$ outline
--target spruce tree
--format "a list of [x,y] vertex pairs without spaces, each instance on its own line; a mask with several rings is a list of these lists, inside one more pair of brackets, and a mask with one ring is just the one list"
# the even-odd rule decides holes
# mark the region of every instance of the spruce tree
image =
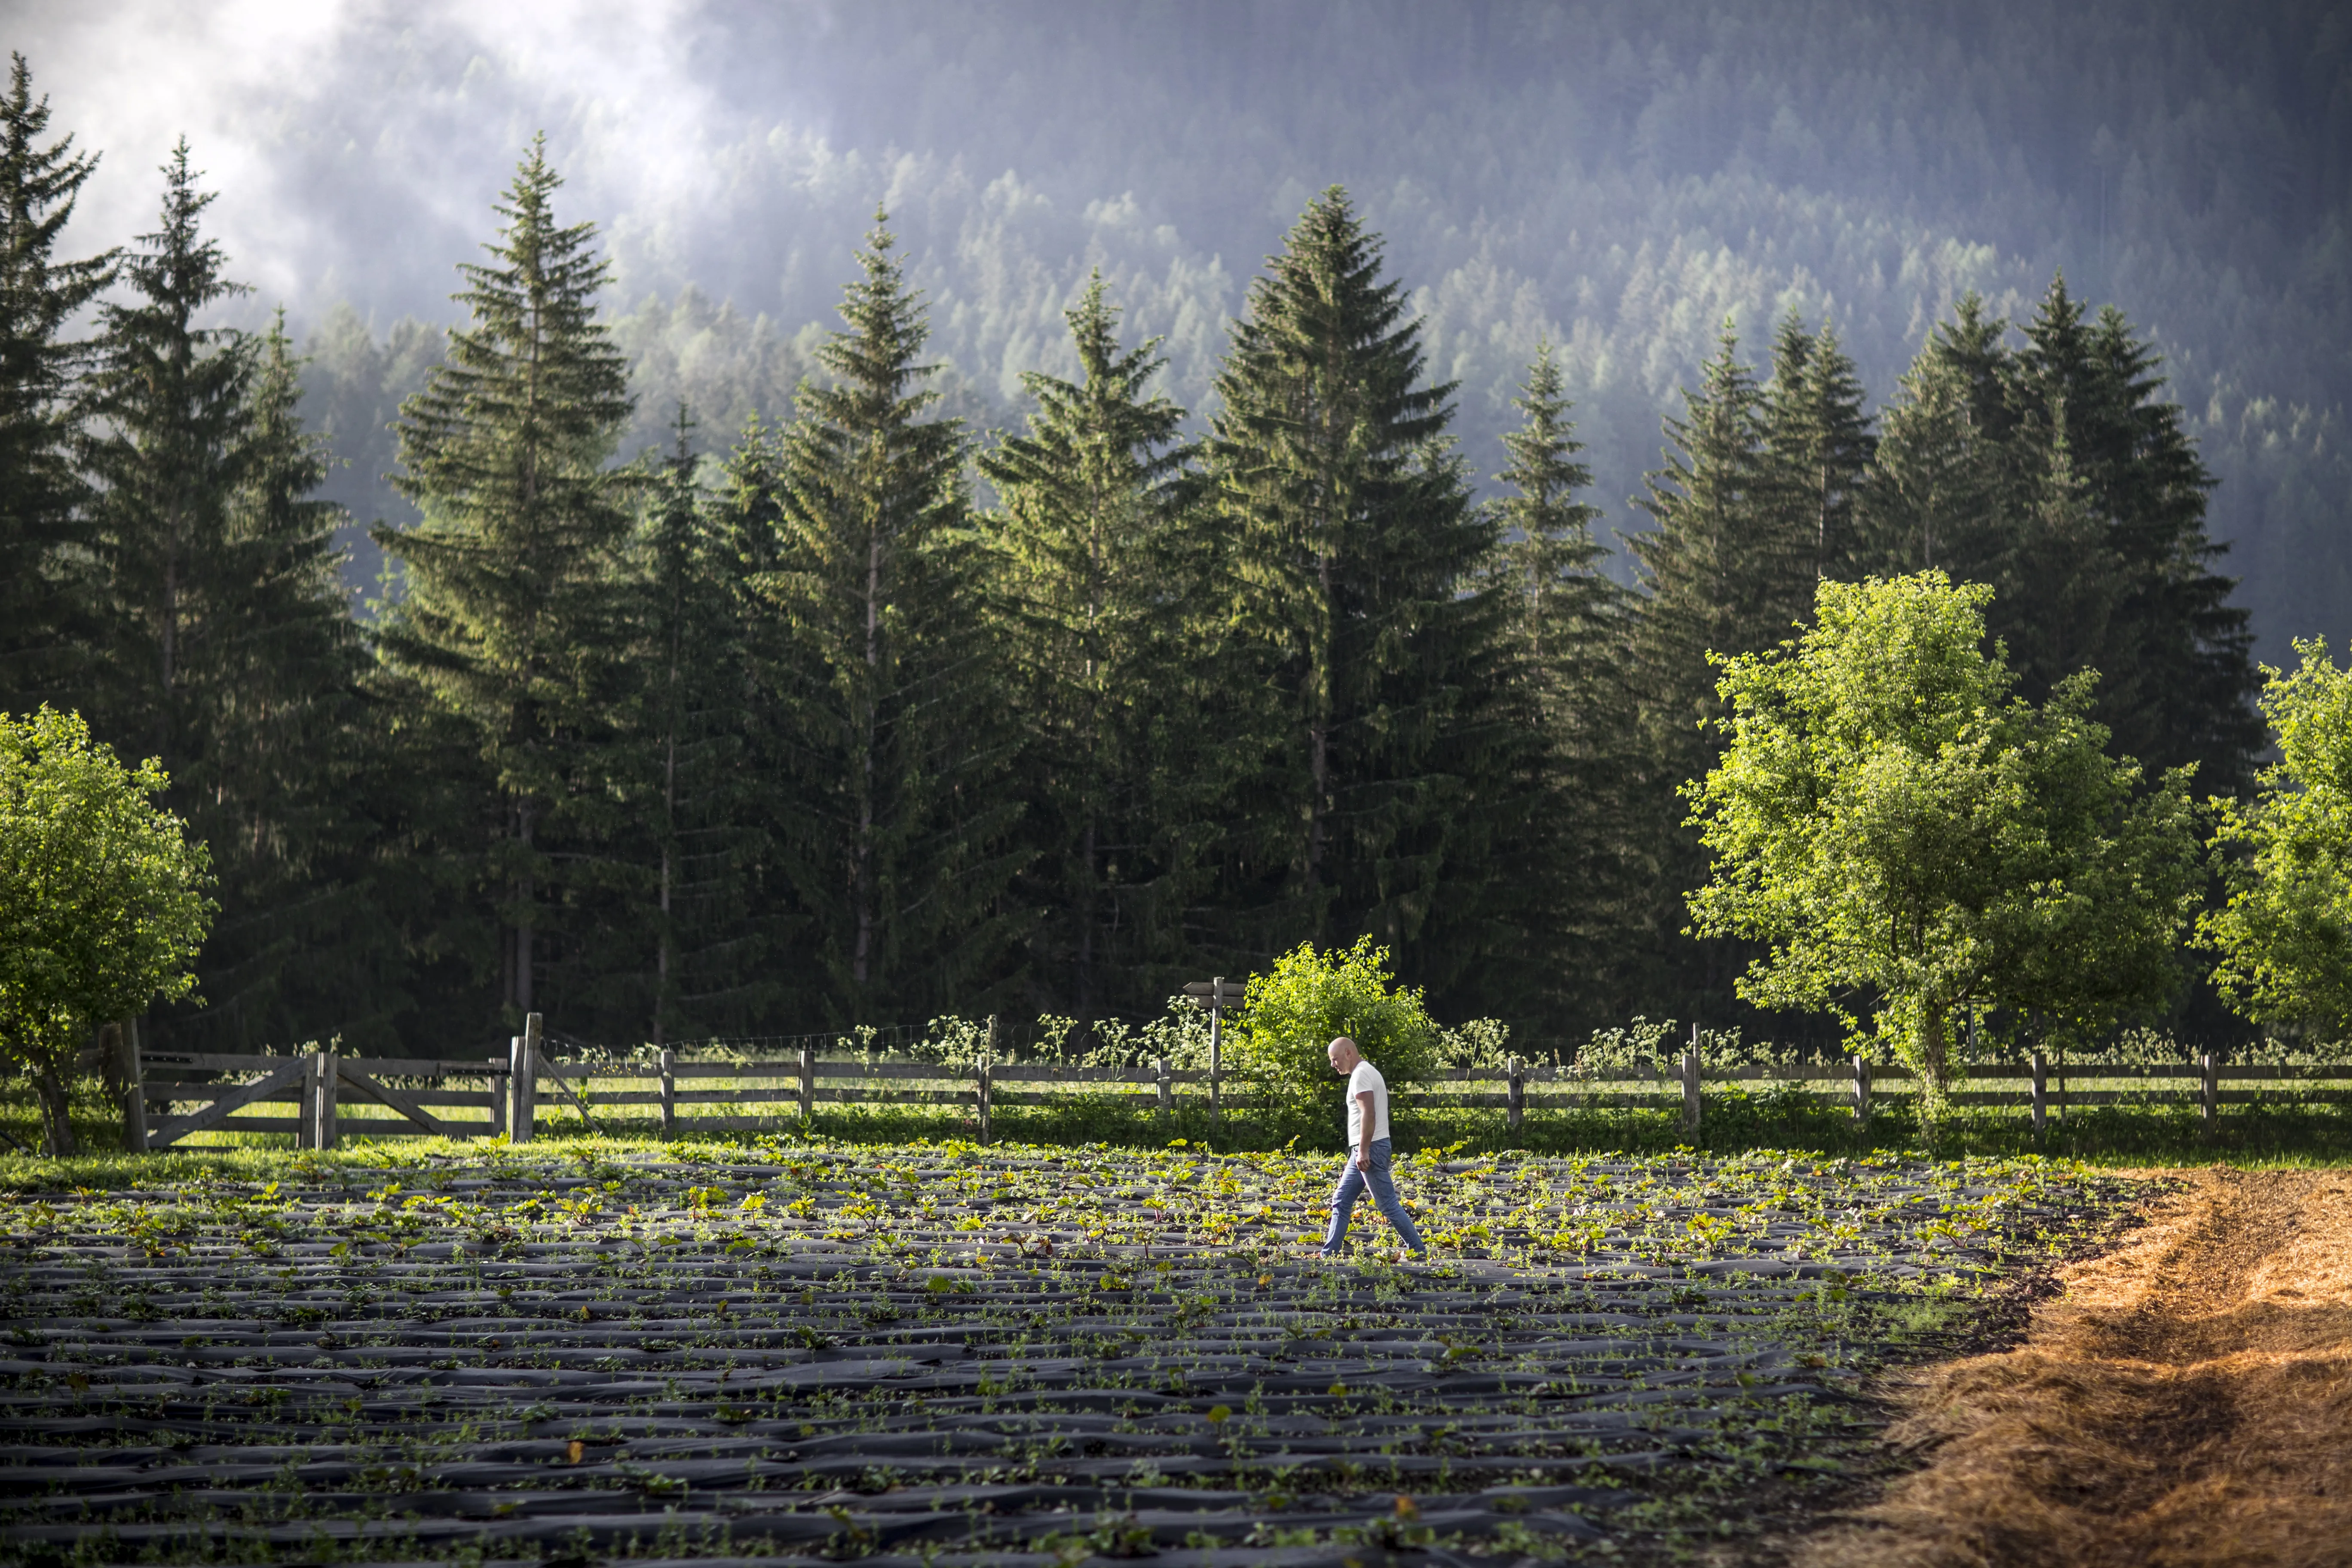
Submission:
[[[2080,667],[2101,671],[2095,715],[2112,731],[2115,747],[2156,770],[2195,763],[2200,790],[2242,793],[2265,737],[2252,700],[2258,688],[2247,613],[2228,603],[2236,583],[2212,570],[2226,548],[2205,533],[2206,499],[2214,482],[2183,428],[2178,405],[2164,399],[2158,358],[2111,305],[2088,322],[2059,276],[2023,330],[2026,344],[2013,359],[2011,402],[2018,416],[2019,463],[2030,466],[2045,494],[2058,479],[2061,458],[2068,482],[2079,480],[2086,535],[2072,553],[2067,540],[2033,527],[2000,630],[2022,632],[2032,599],[2050,583],[2053,557],[2066,557],[2075,568],[2060,579],[2102,605],[2097,637],[2080,634],[2040,662],[2020,659],[2024,686],[2036,694]],[[2095,571],[2096,586],[2080,581]]]
[[1513,682],[1528,724],[1543,743],[1530,751],[1541,805],[1511,858],[1552,897],[1530,913],[1542,972],[1550,981],[1538,1003],[1554,1035],[1572,1037],[1622,1013],[1628,967],[1624,939],[1633,885],[1628,850],[1634,826],[1630,782],[1638,768],[1633,695],[1627,682],[1628,595],[1603,570],[1608,550],[1591,536],[1600,510],[1579,498],[1591,486],[1591,472],[1580,460],[1559,370],[1548,342],[1540,345],[1517,403],[1526,421],[1502,438],[1510,462],[1496,478],[1511,491],[1494,505],[1505,536],[1489,570],[1494,585],[1510,609]]
[[100,634],[87,701],[100,733],[128,752],[159,756],[173,781],[166,801],[209,847],[219,880],[220,915],[197,964],[205,1006],[175,1009],[156,1019],[152,1037],[197,1048],[246,1049],[341,1034],[355,1044],[387,1041],[403,998],[398,948],[376,911],[367,869],[372,724],[358,695],[365,658],[341,581],[333,535],[341,513],[315,497],[328,460],[299,418],[299,369],[279,323],[262,338],[195,324],[208,309],[237,293],[217,246],[201,233],[204,194],[182,142],[167,166],[162,224],[129,257],[132,300],[107,307],[83,458],[96,487],[91,510]]
[[1929,338],[1891,411],[1866,496],[1867,529],[1881,571],[1931,564],[1996,588],[1987,624],[2008,646],[2024,693],[2038,701],[2079,668],[2099,670],[2094,715],[2112,731],[2115,747],[2155,770],[2198,763],[2200,789],[2240,790],[2262,733],[2250,701],[2255,685],[2245,613],[2229,604],[2233,583],[2212,570],[2223,550],[2204,532],[2205,498],[2212,484],[2156,373],[2156,357],[2112,309],[2089,321],[2059,277],[2043,298],[2017,350],[2003,342],[2007,327],[1971,295]]
[[103,308],[102,363],[92,379],[82,459],[99,491],[92,502],[94,552],[105,623],[85,702],[99,733],[120,746],[161,757],[176,782],[202,766],[206,731],[197,715],[206,698],[202,673],[240,585],[226,569],[232,504],[246,475],[245,433],[258,345],[243,332],[195,324],[209,308],[247,290],[226,278],[219,246],[201,233],[201,216],[215,196],[198,189],[184,139],[166,164],[160,228],[140,237],[125,266],[134,300]]
[[1442,998],[1450,993],[1508,1008],[1532,981],[1512,962],[1521,889],[1496,857],[1529,806],[1518,750],[1528,740],[1497,700],[1507,658],[1507,605],[1496,589],[1475,585],[1497,540],[1496,521],[1471,503],[1466,476],[1445,441],[1453,384],[1424,383],[1420,331],[1400,282],[1381,279],[1381,247],[1337,186],[1312,202],[1256,283],[1220,375],[1209,465],[1236,586],[1234,625],[1255,664],[1251,682],[1269,699],[1269,724],[1227,742],[1255,765],[1235,806],[1244,830],[1234,847],[1234,896],[1253,919],[1236,936],[1267,952],[1307,936],[1326,945],[1369,934],[1395,951],[1398,965]]
[[498,1004],[509,1021],[541,1006],[539,978],[552,956],[541,934],[562,931],[566,907],[591,877],[614,825],[607,784],[627,629],[624,553],[630,526],[627,476],[606,467],[630,410],[624,363],[594,310],[607,265],[593,253],[593,224],[557,225],[551,204],[561,181],[546,161],[543,137],[534,141],[497,213],[504,220],[486,262],[461,266],[470,324],[449,331],[447,359],[401,411],[399,488],[425,514],[417,528],[373,534],[401,569],[402,595],[388,610],[379,641],[398,689],[413,696],[421,723],[446,717],[467,740],[480,769],[445,849],[467,904],[447,910],[427,943],[468,942],[484,922],[497,933],[496,960],[478,952],[478,966],[499,973]]
[[1826,322],[1819,332],[1809,331],[1792,310],[1776,333],[1772,376],[1762,406],[1762,443],[1779,504],[1788,513],[1783,526],[1797,534],[1812,534],[1811,566],[1815,579],[1852,576],[1864,549],[1856,516],[1856,497],[1872,462],[1874,443],[1854,365]]
[[1208,779],[1193,711],[1181,700],[1186,670],[1181,628],[1186,512],[1180,429],[1185,412],[1147,388],[1162,366],[1156,338],[1125,350],[1098,273],[1066,317],[1084,375],[1076,384],[1035,372],[1022,378],[1038,405],[1024,436],[1008,437],[978,462],[1003,502],[992,527],[1006,654],[1025,743],[1017,774],[1027,804],[1022,841],[1032,855],[1020,892],[1041,913],[1028,938],[1033,983],[1043,1001],[1087,1023],[1105,1010],[1150,1009],[1182,981],[1184,899],[1193,881],[1189,828],[1203,816],[1200,785]]
[[308,431],[301,415],[300,361],[292,354],[280,314],[262,339],[240,437],[242,471],[213,574],[227,584],[202,647],[200,702],[189,716],[205,738],[187,816],[211,847],[223,908],[199,964],[205,1008],[173,1016],[173,1034],[226,1050],[339,1037],[352,1049],[391,1047],[408,996],[398,935],[385,919],[373,865],[381,796],[398,786],[387,777],[380,717],[361,695],[369,659],[341,576],[344,555],[334,537],[346,514],[318,496],[330,463],[325,439]]
[[1631,540],[1644,587],[1632,639],[1633,677],[1641,700],[1641,758],[1636,810],[1639,879],[1649,889],[1633,925],[1649,950],[1650,973],[1641,988],[1676,1016],[1722,1022],[1736,1007],[1730,984],[1744,959],[1723,942],[1692,943],[1682,938],[1684,895],[1706,877],[1704,856],[1676,791],[1712,768],[1719,748],[1713,725],[1722,713],[1711,655],[1724,658],[1768,649],[1791,636],[1811,605],[1817,536],[1812,518],[1790,506],[1782,472],[1767,447],[1767,397],[1738,357],[1737,338],[1727,321],[1698,388],[1685,392],[1685,416],[1666,420],[1666,467],[1648,477],[1648,495],[1636,500],[1658,526]]
[[994,683],[997,666],[979,603],[984,582],[962,477],[966,441],[958,420],[926,417],[940,395],[923,384],[936,369],[918,361],[927,335],[920,296],[908,288],[885,216],[879,213],[842,309],[845,324],[818,353],[832,384],[804,386],[777,456],[776,535],[759,588],[776,626],[762,679],[785,794],[773,833],[775,864],[806,917],[826,1016],[835,1025],[920,1019],[940,1009],[980,1005],[1015,931],[1015,916],[1002,896],[1019,859],[1007,837],[1017,808],[1003,780],[1013,737]]
[[81,187],[97,167],[97,155],[74,153],[71,136],[48,142],[49,102],[33,98],[28,63],[16,53],[6,96],[0,102],[0,711],[30,711],[45,700],[68,701],[79,660],[92,636],[87,573],[78,558],[88,544],[82,525],[85,488],[72,451],[77,394],[90,360],[91,345],[65,337],[69,321],[113,280],[115,251],[71,261],[55,253]]
[[627,921],[628,931],[652,933],[646,1025],[650,1043],[749,1031],[773,986],[762,978],[764,952],[751,913],[751,877],[759,848],[743,718],[747,691],[737,563],[725,547],[700,490],[688,409],[679,405],[673,448],[656,479],[642,543],[638,669],[641,679],[632,729],[646,808],[635,814],[651,839],[635,902],[652,907],[650,921]]

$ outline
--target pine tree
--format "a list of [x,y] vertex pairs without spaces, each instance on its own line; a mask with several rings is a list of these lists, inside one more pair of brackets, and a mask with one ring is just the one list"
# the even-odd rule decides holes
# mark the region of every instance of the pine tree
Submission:
[[1634,925],[1649,949],[1652,972],[1641,988],[1676,1016],[1720,1021],[1733,1013],[1732,980],[1744,960],[1724,942],[1691,943],[1682,939],[1684,894],[1704,879],[1706,865],[1695,834],[1685,826],[1680,785],[1708,772],[1720,746],[1711,723],[1722,715],[1712,655],[1728,657],[1776,647],[1811,610],[1818,537],[1813,520],[1787,504],[1787,489],[1767,448],[1766,397],[1738,357],[1736,335],[1727,322],[1698,388],[1685,393],[1685,416],[1666,421],[1666,467],[1648,478],[1648,495],[1636,501],[1658,524],[1630,542],[1644,579],[1633,640],[1633,678],[1641,700],[1641,750],[1636,831],[1642,882],[1649,890]]
[[[2062,456],[2098,542],[2084,542],[2070,580],[2095,571],[2105,610],[2095,639],[2082,634],[2043,663],[2020,660],[2025,687],[2035,694],[2079,667],[2101,671],[2095,715],[2113,731],[2115,748],[2157,770],[2194,763],[2200,789],[2235,795],[2250,787],[2252,757],[2266,742],[2252,701],[2257,687],[2247,613],[2228,603],[2236,584],[2211,570],[2226,549],[2205,532],[2206,499],[2214,482],[2181,425],[2178,405],[2163,399],[2158,357],[2112,306],[2086,325],[2061,275],[2023,330],[2027,343],[2013,359],[2011,403],[2019,412],[2020,458],[2050,486]],[[2037,530],[2001,620],[2009,629],[2068,542]]]
[[1474,586],[1497,540],[1495,521],[1472,505],[1464,468],[1446,445],[1452,384],[1423,384],[1421,337],[1400,282],[1381,279],[1381,243],[1361,226],[1344,192],[1335,187],[1311,204],[1257,282],[1220,376],[1210,465],[1237,586],[1235,625],[1255,664],[1252,681],[1272,700],[1272,726],[1229,742],[1256,765],[1236,806],[1245,828],[1234,859],[1248,881],[1232,890],[1255,921],[1240,940],[1272,952],[1305,935],[1328,944],[1368,933],[1394,950],[1400,968],[1433,991],[1498,998],[1531,977],[1507,974],[1517,887],[1495,855],[1531,804],[1519,787],[1523,735],[1496,700],[1507,658],[1507,606],[1496,590]]
[[1857,503],[1862,575],[1896,576],[1938,568],[1960,581],[1993,582],[2004,572],[2014,543],[2006,521],[2011,490],[2005,450],[1989,429],[1966,356],[1953,351],[1958,333],[1970,330],[1964,300],[1961,324],[1938,323],[1881,418],[1882,434]]
[[103,309],[102,363],[93,378],[82,461],[96,483],[94,543],[105,623],[86,701],[99,733],[120,746],[161,757],[181,790],[191,787],[207,737],[197,717],[206,693],[193,670],[215,652],[216,622],[229,613],[239,586],[226,568],[232,505],[246,475],[245,436],[258,344],[239,331],[194,324],[207,308],[247,290],[223,275],[225,259],[216,243],[201,234],[200,216],[215,197],[198,190],[184,139],[164,166],[165,190],[159,230],[141,237],[125,267],[135,300]]
[[204,1007],[173,1009],[154,1021],[153,1038],[190,1047],[240,1050],[341,1034],[355,1044],[388,1041],[403,996],[398,948],[375,909],[366,870],[371,723],[358,693],[366,658],[339,578],[338,510],[313,498],[327,471],[321,444],[302,428],[298,363],[278,324],[261,338],[194,324],[208,308],[240,292],[199,221],[212,196],[198,190],[184,141],[167,165],[162,225],[129,258],[133,300],[107,308],[83,458],[96,485],[92,513],[101,628],[89,702],[100,733],[129,752],[159,755],[173,782],[166,801],[211,848],[222,910],[198,963]]
[[1853,576],[1864,547],[1855,514],[1856,495],[1872,463],[1874,447],[1862,387],[1851,358],[1843,353],[1829,325],[1811,333],[1793,311],[1785,318],[1775,338],[1772,378],[1762,406],[1762,445],[1780,505],[1789,513],[1783,526],[1795,533],[1812,533],[1811,568],[1814,578]]
[[997,666],[978,606],[983,581],[963,485],[964,435],[958,420],[924,417],[940,395],[922,385],[935,368],[917,362],[927,334],[920,297],[908,288],[882,214],[859,258],[864,277],[845,289],[844,323],[818,353],[834,384],[804,386],[780,448],[773,567],[759,580],[781,646],[761,674],[787,792],[774,832],[775,863],[808,921],[827,1015],[835,1025],[919,1019],[932,1010],[979,1005],[1015,932],[1002,894],[1019,860],[1007,837],[1017,807],[1003,781],[1012,738],[993,682]]
[[679,405],[673,451],[658,473],[642,546],[641,686],[634,728],[649,808],[639,818],[651,829],[649,900],[653,909],[647,1039],[656,1047],[677,1038],[748,1032],[774,986],[762,979],[764,948],[752,916],[750,880],[761,840],[754,821],[743,714],[747,691],[737,565],[709,513],[698,480],[688,408]]
[[205,738],[188,820],[211,847],[223,907],[198,967],[206,1006],[173,1016],[173,1036],[228,1051],[339,1036],[352,1048],[389,1047],[407,996],[397,934],[383,918],[370,862],[376,830],[372,807],[387,784],[377,717],[361,697],[368,657],[341,579],[340,508],[316,498],[330,462],[324,439],[307,431],[300,412],[299,360],[293,356],[280,314],[263,338],[239,437],[241,477],[211,576],[227,585],[191,668],[200,685],[189,721]]
[[998,586],[1025,744],[1018,774],[1028,798],[1023,839],[1034,856],[1023,881],[1024,899],[1044,911],[1027,941],[1040,998],[1087,1023],[1107,1009],[1150,1008],[1182,981],[1184,903],[1194,879],[1186,829],[1202,817],[1200,784],[1208,778],[1192,711],[1181,700],[1186,663],[1177,619],[1187,599],[1180,584],[1186,521],[1180,407],[1146,389],[1162,366],[1156,338],[1125,350],[1098,273],[1066,316],[1084,375],[1078,384],[1032,372],[1022,378],[1038,405],[1024,436],[1008,437],[978,462],[1004,504],[995,522]]
[[2013,351],[1973,295],[1930,336],[1890,414],[1867,496],[1867,531],[1882,571],[1929,563],[1996,588],[1987,624],[2008,646],[2025,695],[2039,701],[2076,669],[2099,670],[2094,711],[2119,749],[2156,770],[2197,763],[2200,789],[2240,790],[2262,733],[2250,701],[2255,685],[2245,613],[2229,605],[2233,584],[2211,569],[2223,550],[2204,532],[2205,498],[2212,484],[2156,373],[2156,357],[2112,309],[2088,321],[2058,277]]
[[624,363],[594,310],[607,265],[593,254],[593,224],[557,225],[551,199],[562,183],[535,139],[498,212],[504,221],[486,263],[461,266],[471,325],[450,331],[447,360],[401,412],[399,487],[425,513],[418,528],[373,535],[400,566],[404,595],[388,610],[379,643],[401,689],[467,736],[482,769],[466,823],[448,825],[474,841],[447,847],[475,908],[442,913],[455,932],[485,917],[499,933],[499,1005],[510,1021],[541,1005],[537,980],[551,956],[541,941],[600,858],[596,846],[614,830],[607,782],[627,626],[623,554],[629,531],[628,477],[605,467],[630,411]]
[[47,142],[48,100],[33,100],[28,62],[16,53],[6,98],[0,100],[0,711],[31,711],[44,700],[65,700],[77,672],[75,653],[92,638],[87,576],[73,556],[87,542],[81,523],[85,489],[73,453],[74,408],[80,378],[89,365],[90,345],[64,337],[68,322],[113,280],[116,251],[77,261],[56,258],[57,243],[99,158],[73,152],[71,136]]
[[1580,460],[1559,370],[1548,342],[1541,344],[1517,404],[1526,416],[1521,427],[1502,437],[1510,462],[1496,479],[1512,490],[1494,507],[1506,535],[1489,571],[1495,587],[1511,609],[1514,683],[1542,747],[1533,752],[1541,807],[1512,858],[1554,897],[1533,918],[1543,973],[1552,981],[1540,1003],[1553,1037],[1571,1037],[1621,1012],[1628,965],[1623,937],[1633,887],[1628,852],[1634,828],[1629,784],[1636,770],[1634,706],[1626,678],[1627,595],[1602,569],[1608,552],[1591,534],[1600,510],[1577,498],[1591,484],[1590,471]]

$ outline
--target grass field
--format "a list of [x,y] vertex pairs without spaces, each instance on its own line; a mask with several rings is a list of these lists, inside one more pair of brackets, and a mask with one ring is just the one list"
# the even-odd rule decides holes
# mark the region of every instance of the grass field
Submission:
[[416,1142],[306,1153],[257,1148],[0,1163],[7,1247],[3,1551],[15,1560],[369,1562],[578,1555],[1067,1563],[1149,1553],[1173,1563],[1669,1559],[1778,1529],[1865,1464],[1885,1415],[1861,1388],[1874,1370],[1964,1344],[2021,1278],[2116,1220],[2134,1187],[2069,1162],[1783,1155],[1412,1156],[1399,1165],[1433,1258],[1403,1266],[1376,1217],[1349,1262],[1312,1259],[1333,1162],[1291,1154],[777,1138],[719,1144],[585,1140],[509,1147]]

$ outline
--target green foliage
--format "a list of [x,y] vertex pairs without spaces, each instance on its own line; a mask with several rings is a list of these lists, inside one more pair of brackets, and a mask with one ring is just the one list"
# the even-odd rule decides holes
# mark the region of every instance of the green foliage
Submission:
[[1532,806],[1518,747],[1525,736],[1496,702],[1508,654],[1504,602],[1477,580],[1497,541],[1495,521],[1471,505],[1467,473],[1446,442],[1454,386],[1425,382],[1421,331],[1401,281],[1382,278],[1382,245],[1337,186],[1312,201],[1254,287],[1222,373],[1207,466],[1231,572],[1234,633],[1247,662],[1236,687],[1261,700],[1230,743],[1254,763],[1236,791],[1244,826],[1229,903],[1249,910],[1259,952],[1300,932],[1372,931],[1436,987],[1527,984],[1520,964],[1495,973],[1486,955],[1513,952],[1507,929],[1524,888],[1494,858]]
[[1184,951],[1183,907],[1204,879],[1197,861],[1219,774],[1188,667],[1198,662],[1181,619],[1200,599],[1185,591],[1205,543],[1189,531],[1180,428],[1185,411],[1147,389],[1163,368],[1157,338],[1124,350],[1117,339],[1118,313],[1097,276],[1066,317],[1084,376],[1079,383],[1027,372],[1023,383],[1037,405],[1025,435],[1008,437],[977,463],[1003,502],[992,523],[994,599],[1024,744],[1016,776],[1026,797],[1022,834],[1030,854],[1021,892],[1041,912],[1026,941],[1034,976],[1087,1018],[1177,982]]
[[1605,574],[1606,550],[1592,535],[1600,510],[1580,499],[1592,481],[1568,414],[1563,378],[1549,342],[1541,345],[1517,401],[1525,423],[1502,439],[1510,462],[1496,478],[1510,490],[1490,509],[1505,534],[1482,573],[1507,608],[1511,664],[1504,706],[1540,742],[1528,751],[1528,784],[1539,804],[1513,842],[1525,894],[1515,932],[1533,982],[1511,999],[1552,1030],[1572,1028],[1571,1019],[1610,1004],[1609,993],[1626,984],[1634,943],[1627,940],[1644,890],[1637,834],[1641,769],[1624,640],[1632,626],[1632,596]]
[[2352,670],[2335,666],[2320,638],[2296,643],[2303,663],[2290,673],[2266,667],[2262,703],[2281,760],[2260,773],[2260,793],[2252,803],[2218,800],[2219,823],[2211,842],[2230,895],[2227,906],[2202,918],[2200,936],[2220,958],[2214,977],[2231,1005],[2249,1018],[2342,1033],[2352,1028]]
[[2014,1030],[2031,1018],[2065,1037],[2095,1035],[2126,1012],[2159,1005],[2179,984],[2173,954],[2194,898],[2187,776],[2177,772],[2143,795],[2137,764],[2105,754],[2105,731],[2087,720],[2088,679],[2066,682],[2043,710],[2010,696],[2014,679],[2000,657],[1981,652],[1988,591],[1928,573],[1895,580],[1820,586],[1816,626],[1774,653],[1723,661],[1729,745],[1721,764],[1687,791],[1715,874],[1689,900],[1696,930],[1768,943],[1739,983],[1742,994],[1761,1005],[1832,1011],[1858,1037],[1868,1008],[1874,1034],[1941,1093],[1954,1072],[1951,1030],[1957,1018]]
[[169,782],[154,759],[126,771],[109,748],[93,742],[81,718],[45,708],[23,721],[0,713],[0,1056],[34,1079],[42,1100],[52,1153],[74,1152],[68,1096],[73,1061],[88,1031],[102,1023],[137,1016],[155,999],[186,996],[197,984],[192,966],[215,911],[205,891],[212,880],[205,847],[186,841],[180,819],[149,803]]
[[1427,1010],[1421,989],[1398,986],[1387,967],[1390,952],[1365,935],[1350,948],[1318,950],[1304,942],[1248,980],[1244,1012],[1228,1028],[1227,1070],[1289,1114],[1311,1114],[1339,1105],[1340,1082],[1328,1064],[1328,1047],[1335,1037],[1348,1036],[1383,1075],[1391,1089],[1392,1113],[1407,1107],[1413,1086],[1427,1081],[1438,1066],[1439,1032]]
[[5,98],[0,98],[0,710],[27,710],[76,675],[76,646],[89,635],[87,589],[74,558],[86,544],[85,481],[73,464],[77,382],[89,361],[90,346],[66,337],[67,326],[113,279],[114,252],[74,261],[56,256],[57,244],[98,158],[72,151],[72,137],[48,142],[49,102],[33,96],[26,57],[15,54]]
[[605,466],[630,407],[625,369],[594,309],[608,267],[593,254],[593,225],[558,226],[551,201],[562,182],[534,140],[498,211],[505,221],[485,263],[461,266],[470,325],[449,332],[447,359],[401,410],[399,487],[423,510],[424,522],[406,532],[377,527],[373,537],[402,567],[404,594],[390,607],[379,636],[394,697],[421,728],[441,720],[473,752],[474,769],[436,836],[447,856],[445,910],[459,929],[420,934],[445,942],[487,924],[496,939],[497,996],[510,1021],[537,1006],[539,979],[550,958],[541,929],[564,924],[564,897],[593,879],[611,822],[604,755],[622,679],[626,609],[621,559],[628,531],[625,476]]
[[797,418],[762,465],[775,485],[768,497],[743,495],[727,503],[750,529],[767,522],[771,537],[744,539],[758,571],[751,584],[775,626],[757,671],[776,774],[774,862],[807,922],[806,953],[824,976],[816,1003],[836,1025],[975,1002],[1017,934],[1018,920],[997,900],[1022,859],[1007,837],[1019,806],[1003,784],[1010,745],[988,629],[974,612],[983,581],[964,484],[965,438],[960,421],[929,416],[938,399],[919,356],[929,332],[920,294],[910,289],[880,213],[842,305],[843,325],[818,352],[832,384],[803,387]]

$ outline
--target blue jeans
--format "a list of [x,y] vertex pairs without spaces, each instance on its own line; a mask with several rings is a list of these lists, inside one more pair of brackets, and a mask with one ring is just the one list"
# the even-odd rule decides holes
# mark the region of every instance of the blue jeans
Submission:
[[1382,1138],[1367,1145],[1369,1170],[1360,1169],[1352,1150],[1345,1163],[1333,1197],[1330,1226],[1321,1250],[1323,1256],[1335,1256],[1344,1245],[1355,1203],[1368,1186],[1380,1210],[1414,1255],[1421,1255],[1424,1249],[1414,1225],[1402,1205],[1391,1173],[1391,1140]]

